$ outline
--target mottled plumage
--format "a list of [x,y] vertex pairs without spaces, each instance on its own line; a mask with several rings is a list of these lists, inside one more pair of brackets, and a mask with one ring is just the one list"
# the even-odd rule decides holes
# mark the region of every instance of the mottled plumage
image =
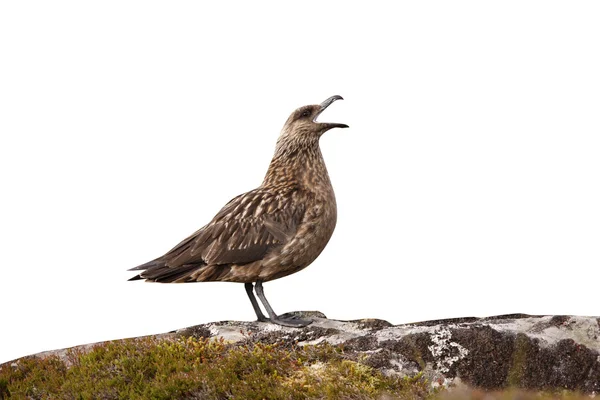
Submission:
[[256,290],[268,313],[272,322],[294,326],[307,325],[308,321],[282,319],[273,312],[262,292],[262,283],[294,273],[306,267],[316,259],[328,242],[334,230],[337,216],[335,197],[319,146],[319,138],[327,130],[337,127],[348,127],[344,124],[315,122],[318,115],[340,96],[333,96],[320,105],[304,106],[293,112],[286,122],[278,139],[275,153],[263,182],[258,188],[238,196],[225,205],[209,223],[184,240],[163,256],[132,269],[144,271],[130,280],[144,279],[156,282],[184,282],[225,281],[246,283],[246,289],[259,320],[269,320],[262,314],[252,293],[252,283],[256,282]]

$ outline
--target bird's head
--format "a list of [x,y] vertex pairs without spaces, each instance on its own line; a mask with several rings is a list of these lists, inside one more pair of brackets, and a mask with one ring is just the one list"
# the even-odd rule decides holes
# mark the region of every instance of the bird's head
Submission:
[[275,158],[283,157],[286,158],[292,156],[303,149],[318,149],[319,139],[323,133],[333,128],[348,128],[348,125],[339,123],[319,122],[316,120],[323,111],[335,101],[343,99],[340,95],[336,95],[327,99],[319,105],[311,105],[300,107],[291,114],[284,126],[278,139],[275,154]]
[[282,133],[291,134],[296,137],[314,138],[318,138],[327,131],[333,128],[348,128],[348,125],[339,123],[320,122],[316,121],[320,114],[335,101],[344,99],[340,96],[336,95],[330,97],[318,105],[309,105],[301,107],[294,111],[287,120]]
[[[277,141],[275,153],[264,181],[263,185],[288,179],[290,165],[301,165],[301,168],[306,168],[306,162],[322,163],[322,158],[319,147],[319,139],[323,133],[333,128],[348,128],[347,124],[324,122],[318,122],[317,119],[321,113],[335,101],[343,99],[340,95],[334,95],[317,105],[311,105],[300,107],[292,113],[286,122]],[[327,175],[323,164],[322,172]]]

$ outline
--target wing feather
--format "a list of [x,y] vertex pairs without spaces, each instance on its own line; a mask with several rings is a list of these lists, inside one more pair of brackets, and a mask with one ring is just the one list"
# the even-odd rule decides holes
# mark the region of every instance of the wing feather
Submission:
[[[154,262],[159,262],[167,268],[178,269],[182,267],[189,271],[192,265],[223,265],[235,263],[240,264],[248,263],[262,259],[271,249],[285,244],[295,233],[297,227],[304,215],[304,207],[297,201],[294,188],[285,193],[272,193],[264,188],[260,188],[236,197],[223,207],[210,223],[187,238]],[[173,276],[180,275],[174,272]]]

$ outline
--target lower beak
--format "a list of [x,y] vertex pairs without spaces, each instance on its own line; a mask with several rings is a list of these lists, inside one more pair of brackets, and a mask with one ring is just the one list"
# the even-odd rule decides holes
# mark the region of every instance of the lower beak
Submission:
[[318,123],[321,125],[327,130],[334,128],[348,128],[350,127],[346,124],[338,123]]

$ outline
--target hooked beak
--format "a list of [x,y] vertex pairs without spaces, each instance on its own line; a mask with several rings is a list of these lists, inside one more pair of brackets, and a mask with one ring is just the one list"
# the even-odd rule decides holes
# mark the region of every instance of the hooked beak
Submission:
[[[335,95],[330,97],[324,101],[320,104],[320,108],[315,117],[315,123],[317,117],[328,107],[336,100],[343,100],[342,96],[338,95]],[[349,126],[345,124],[339,123],[330,123],[324,122],[326,123],[316,122],[321,125],[325,128],[324,131],[334,128],[348,128]]]

